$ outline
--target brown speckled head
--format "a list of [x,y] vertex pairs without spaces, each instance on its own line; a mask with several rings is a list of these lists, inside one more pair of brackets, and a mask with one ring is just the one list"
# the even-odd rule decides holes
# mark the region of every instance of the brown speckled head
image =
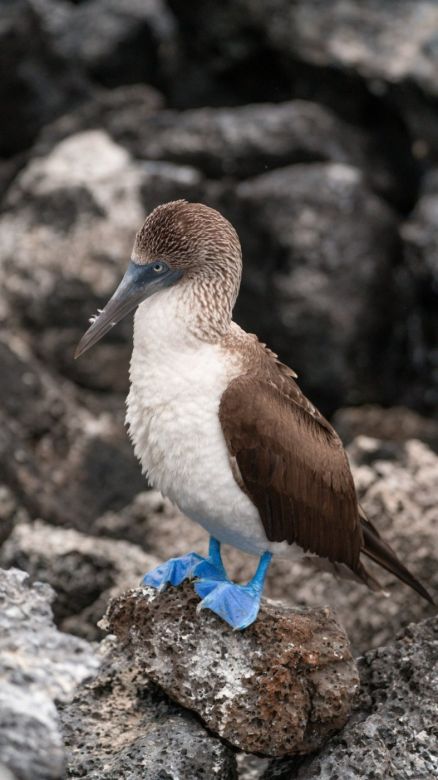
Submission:
[[136,237],[128,269],[120,285],[108,303],[84,335],[76,351],[76,358],[96,343],[122,318],[144,300],[165,287],[184,286],[184,293],[190,298],[189,304],[196,302],[198,313],[195,319],[195,328],[201,338],[215,339],[224,334],[229,325],[232,310],[239,290],[242,263],[240,243],[236,232],[229,222],[217,211],[202,204],[178,200],[159,206],[148,216]]
[[190,203],[184,200],[177,200],[158,206],[146,219],[135,239],[132,258],[134,262],[143,264],[158,260],[164,261],[174,268],[192,272],[191,276],[213,266],[230,266],[230,271],[238,270],[240,276],[241,258],[240,242],[236,232],[230,223],[216,210],[200,203]]

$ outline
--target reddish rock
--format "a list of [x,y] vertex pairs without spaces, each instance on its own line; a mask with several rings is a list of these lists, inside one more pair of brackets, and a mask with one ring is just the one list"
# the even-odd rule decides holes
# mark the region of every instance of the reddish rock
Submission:
[[196,712],[210,730],[241,750],[271,756],[279,756],[310,753],[322,745],[326,739],[343,727],[349,717],[359,680],[345,632],[328,608],[313,609],[287,608],[264,600],[257,622],[243,632],[236,632],[211,613],[195,611],[199,601],[190,583],[182,587],[159,594],[151,589],[130,590],[112,602],[107,613],[107,626],[121,641],[147,675],[178,703]]

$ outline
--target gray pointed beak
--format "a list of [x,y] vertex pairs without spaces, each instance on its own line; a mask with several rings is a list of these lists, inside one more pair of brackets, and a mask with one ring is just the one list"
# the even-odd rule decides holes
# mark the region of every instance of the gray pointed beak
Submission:
[[[111,298],[85,333],[77,346],[74,357],[78,358],[94,345],[125,316],[158,290],[173,284],[181,277],[181,271],[171,269],[165,263],[153,263],[142,265],[130,261],[126,272],[120,284]],[[161,270],[157,271],[157,266],[161,266]]]

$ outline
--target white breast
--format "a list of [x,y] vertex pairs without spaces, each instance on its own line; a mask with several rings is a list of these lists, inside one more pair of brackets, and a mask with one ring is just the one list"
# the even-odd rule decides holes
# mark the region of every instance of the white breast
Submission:
[[231,380],[241,373],[240,360],[223,350],[220,345],[201,342],[189,332],[178,310],[175,289],[162,291],[139,307],[135,316],[134,343],[130,372],[131,387],[127,401],[127,421],[135,452],[151,485],[168,497],[188,516],[220,540],[257,555],[267,549],[281,553],[286,546],[289,556],[292,551],[289,545],[268,543],[257,509],[236,483],[230,466],[228,453],[218,415],[221,396]]

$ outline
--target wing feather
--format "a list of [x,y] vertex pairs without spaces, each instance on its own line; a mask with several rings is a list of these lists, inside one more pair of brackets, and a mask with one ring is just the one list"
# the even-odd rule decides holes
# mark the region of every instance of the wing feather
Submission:
[[283,372],[279,363],[271,365],[268,375],[246,374],[232,381],[222,397],[220,407],[220,420],[230,454],[236,461],[245,489],[259,511],[269,541],[297,543],[305,550],[335,562],[342,562],[354,569],[358,566],[360,550],[363,542],[356,494],[348,461],[341,442],[331,426],[303,395],[289,373]]

